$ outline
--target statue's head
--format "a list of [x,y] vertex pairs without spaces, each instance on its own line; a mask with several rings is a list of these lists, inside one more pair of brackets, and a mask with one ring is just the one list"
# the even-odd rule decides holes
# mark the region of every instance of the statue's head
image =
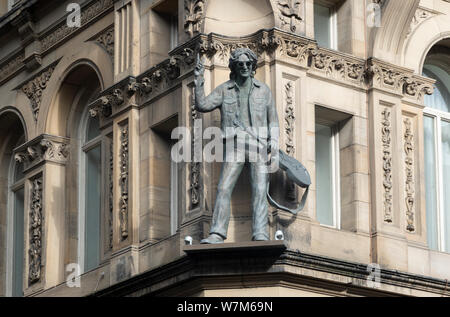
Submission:
[[229,67],[231,71],[230,78],[234,80],[239,76],[245,78],[250,77],[254,77],[257,67],[257,61],[258,59],[256,54],[251,50],[247,48],[238,48],[232,52],[230,58],[229,63]]

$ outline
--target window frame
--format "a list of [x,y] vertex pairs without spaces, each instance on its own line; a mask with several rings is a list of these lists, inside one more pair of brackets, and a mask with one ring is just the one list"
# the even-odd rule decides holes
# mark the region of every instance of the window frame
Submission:
[[[25,204],[26,200],[25,197],[26,193],[25,186],[26,180],[25,176],[18,180],[15,179],[16,166],[21,163],[15,161],[14,157],[11,158],[8,180],[7,221],[7,237],[6,242],[7,247],[6,252],[7,256],[6,263],[6,296],[11,297],[13,296],[14,271],[15,273],[14,263],[15,243],[14,232],[16,224],[15,221],[15,217],[16,201],[15,196],[18,191],[23,189],[24,193],[24,233],[23,231],[24,241],[23,249],[25,250],[25,216],[26,218],[25,209]],[[23,264],[25,264],[25,252],[23,255]],[[22,275],[22,286],[24,281],[24,276]],[[23,266],[22,268],[22,273],[23,273]]]
[[[340,137],[339,137],[341,126],[340,122],[326,122],[316,119],[315,125],[317,124],[329,127],[331,131],[331,141],[330,139],[331,147],[331,187],[332,195],[331,199],[332,211],[333,225],[324,224],[320,223],[321,226],[339,230],[341,230],[341,191],[340,162]],[[319,192],[316,186],[316,203]],[[315,159],[317,167],[317,155]],[[316,177],[317,179],[317,172]],[[317,208],[317,202],[316,205]],[[316,217],[317,220],[317,214]]]
[[[337,8],[337,4],[333,3],[324,2],[316,0],[315,0],[313,5],[316,6],[321,6],[329,9],[330,10],[329,21],[329,42],[327,46],[325,48],[331,49],[334,50],[338,50],[338,24],[337,22],[338,18],[337,16],[338,12]],[[314,37],[317,42],[317,35],[315,25],[314,26]],[[314,12],[314,20],[316,16]]]
[[[450,123],[450,111],[445,111],[431,107],[427,104],[427,100],[425,97],[423,113],[424,119],[428,118],[432,119],[433,124],[432,129],[434,136],[433,144],[434,146],[434,160],[433,164],[435,176],[435,184],[436,190],[433,194],[436,200],[436,219],[434,225],[436,228],[437,232],[433,232],[437,240],[437,249],[431,246],[427,236],[427,242],[429,248],[434,251],[446,253],[450,253],[450,246],[446,246],[446,236],[449,232],[450,228],[445,227],[446,212],[445,209],[444,184],[444,168],[442,142],[442,122]],[[427,66],[432,66],[440,68],[444,72],[449,72],[450,66],[447,61],[443,60],[441,56],[436,57],[432,54],[427,56],[426,60],[422,66],[422,72],[423,76],[437,80],[436,85],[438,89],[444,88],[450,94],[450,88],[445,83],[445,79],[441,78],[435,69],[431,69]],[[428,230],[431,226],[427,223],[427,235],[430,235]],[[426,212],[427,218],[430,211],[427,207]],[[427,63],[428,58],[432,59]],[[424,154],[424,164],[426,158]],[[426,138],[423,142],[427,142]],[[448,52],[445,56],[448,57]],[[450,217],[448,210],[448,217]]]
[[443,168],[442,155],[442,128],[441,123],[446,122],[450,123],[450,112],[446,112],[429,107],[425,107],[423,111],[424,116],[433,119],[434,144],[435,154],[435,163],[436,187],[437,210],[436,214],[437,228],[438,232],[436,234],[437,238],[438,250],[440,252],[446,252],[445,234],[446,230],[444,220],[445,219],[444,192]]
[[[87,107],[82,115],[82,119],[79,126],[79,135],[80,149],[78,157],[79,166],[78,177],[78,202],[79,206],[78,225],[78,254],[77,258],[80,269],[79,275],[81,275],[92,270],[87,271],[85,266],[86,258],[86,181],[86,160],[88,152],[98,147],[100,148],[100,160],[101,164],[100,169],[100,193],[102,193],[104,178],[104,166],[103,162],[105,155],[103,137],[101,133],[93,139],[86,141],[88,133],[90,118],[89,110]],[[101,263],[103,256],[103,213],[104,203],[102,197],[100,197],[100,201],[99,222],[100,226],[99,253],[99,264]]]

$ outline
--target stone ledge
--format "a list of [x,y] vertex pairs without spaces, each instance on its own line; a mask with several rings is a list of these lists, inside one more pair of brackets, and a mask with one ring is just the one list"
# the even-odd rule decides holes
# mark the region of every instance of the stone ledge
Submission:
[[281,254],[286,248],[284,241],[260,241],[256,242],[248,242],[234,243],[212,244],[203,244],[197,245],[187,246],[182,250],[190,256],[201,254],[206,254],[229,253],[252,252],[250,253],[258,252],[269,251]]

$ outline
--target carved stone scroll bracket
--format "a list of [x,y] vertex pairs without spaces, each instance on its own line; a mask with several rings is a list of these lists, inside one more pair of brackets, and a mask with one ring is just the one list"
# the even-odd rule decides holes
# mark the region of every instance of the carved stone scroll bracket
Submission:
[[66,138],[53,136],[44,134],[30,141],[14,150],[15,160],[20,163],[24,163],[24,171],[27,172],[37,167],[46,162],[50,162],[60,164],[66,164],[69,157],[69,139]]
[[414,74],[412,70],[407,69],[393,65],[374,59],[369,59],[367,63],[367,67],[365,72],[365,76],[368,81],[368,86],[371,87],[391,92],[407,98],[417,103],[423,103],[424,96],[433,94],[434,90],[433,84],[435,83],[435,80]]

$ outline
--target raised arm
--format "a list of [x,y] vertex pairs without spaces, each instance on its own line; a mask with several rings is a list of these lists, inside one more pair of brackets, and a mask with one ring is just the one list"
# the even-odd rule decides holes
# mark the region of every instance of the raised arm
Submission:
[[205,96],[204,87],[204,66],[198,54],[197,56],[197,64],[194,71],[195,96],[195,110],[202,112],[208,112],[212,111],[221,106],[222,102],[222,93],[221,89],[217,88],[208,96]]

